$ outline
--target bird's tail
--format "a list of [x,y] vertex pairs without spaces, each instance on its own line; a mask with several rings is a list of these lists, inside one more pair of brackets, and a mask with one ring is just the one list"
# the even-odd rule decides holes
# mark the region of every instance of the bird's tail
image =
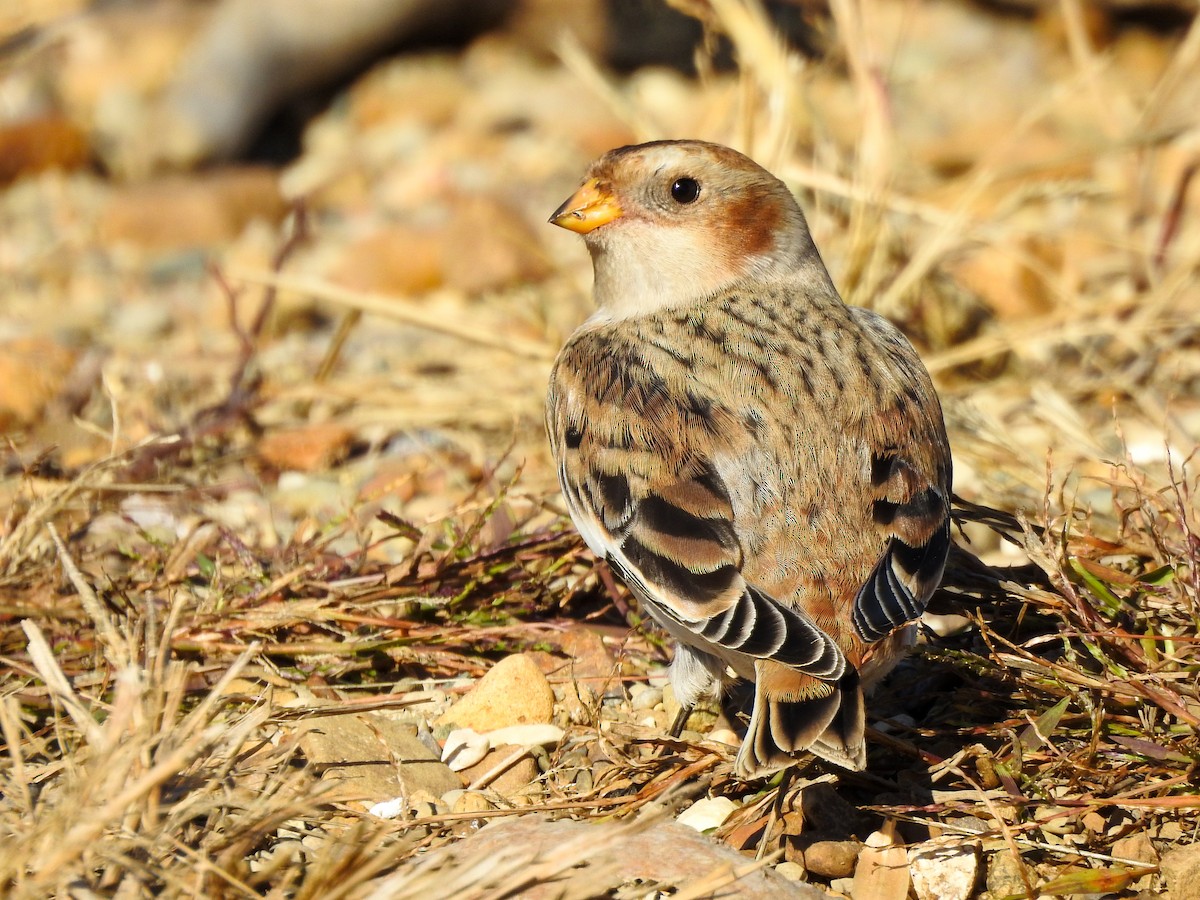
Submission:
[[862,770],[866,766],[864,701],[858,674],[853,666],[848,666],[846,674],[836,682],[826,682],[765,660],[756,661],[755,697],[752,717],[735,767],[740,778],[752,778],[794,763],[798,754],[806,750],[847,769]]

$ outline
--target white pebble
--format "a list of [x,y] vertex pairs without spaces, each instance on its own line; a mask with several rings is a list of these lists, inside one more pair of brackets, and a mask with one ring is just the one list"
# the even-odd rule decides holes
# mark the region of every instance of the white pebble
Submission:
[[727,797],[702,798],[677,817],[678,823],[689,827],[702,833],[717,828],[727,820],[732,813],[738,809],[738,805]]

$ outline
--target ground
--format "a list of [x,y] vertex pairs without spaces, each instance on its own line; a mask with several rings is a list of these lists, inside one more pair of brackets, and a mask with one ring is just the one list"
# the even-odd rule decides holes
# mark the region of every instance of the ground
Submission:
[[[563,37],[531,49],[527,30],[490,31],[457,48],[399,52],[348,78],[306,124],[295,159],[214,163],[195,171],[140,170],[102,140],[203,21],[193,11],[132,18],[64,2],[4,14],[36,36],[4,44],[0,111],[39,113],[0,129],[0,427],[4,434],[0,491],[0,892],[17,896],[432,896],[453,877],[455,896],[563,895],[704,896],[741,871],[715,856],[708,874],[630,876],[632,859],[668,860],[659,828],[683,813],[747,860],[836,896],[875,897],[1195,896],[1200,564],[1196,450],[1200,431],[1200,195],[1192,183],[1200,150],[1200,28],[1181,14],[1108,13],[1068,0],[1033,15],[962,2],[806,4],[803,52],[782,42],[752,4],[718,0],[685,6],[731,45],[735,69],[712,66],[701,51],[695,76],[655,67],[614,74],[588,45]],[[959,545],[920,647],[871,700],[870,770],[854,776],[806,760],[786,779],[735,781],[736,708],[696,717],[678,741],[665,736],[673,709],[662,689],[669,646],[577,538],[564,514],[542,429],[542,400],[552,355],[589,310],[590,263],[577,239],[544,223],[597,154],[626,142],[687,135],[731,144],[751,154],[794,188],[842,295],[889,316],[914,340],[940,388],[954,453]],[[535,722],[558,731],[508,738],[472,769],[432,763],[487,671],[518,658],[528,679],[502,685],[499,718],[470,718],[476,731]],[[596,861],[595,842],[518,840],[528,856],[510,860],[471,838],[483,823],[528,812],[592,822],[635,847],[624,859]],[[928,888],[928,870],[966,886]],[[398,797],[390,819],[367,810]],[[139,153],[160,136],[142,129]]]

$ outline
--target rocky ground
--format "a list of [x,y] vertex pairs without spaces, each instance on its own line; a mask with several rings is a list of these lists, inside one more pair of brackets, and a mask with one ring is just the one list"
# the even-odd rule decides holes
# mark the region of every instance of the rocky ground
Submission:
[[[870,1],[774,4],[775,24],[742,0],[679,3],[704,41],[677,54],[688,70],[632,63],[633,40],[592,3],[564,15],[533,1],[433,48],[404,36],[356,45],[319,85],[294,77],[246,148],[223,150],[179,110],[189,64],[212,86],[234,82],[234,64],[199,65],[216,7],[204,2],[97,4],[58,0],[0,10],[0,428],[4,435],[0,495],[0,891],[19,896],[650,896],[767,895],[942,898],[1200,896],[1196,809],[1198,529],[1194,496],[1200,415],[1200,191],[1200,30],[1178,6]],[[854,776],[805,763],[787,779],[747,784],[731,778],[738,711],[702,710],[677,742],[664,733],[676,709],[663,675],[670,649],[581,545],[564,517],[540,421],[546,376],[556,348],[589,311],[590,264],[578,240],[544,223],[597,154],[626,142],[689,135],[745,149],[794,187],[843,296],[888,315],[914,339],[940,387],[954,449],[961,546],[920,649],[873,699],[870,771]],[[301,38],[325,48],[320,17]]]

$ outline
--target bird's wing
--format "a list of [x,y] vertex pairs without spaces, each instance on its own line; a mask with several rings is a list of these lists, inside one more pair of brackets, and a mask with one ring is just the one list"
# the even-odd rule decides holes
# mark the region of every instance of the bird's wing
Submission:
[[852,308],[852,316],[882,350],[879,368],[872,374],[884,382],[884,395],[890,399],[862,426],[870,457],[871,515],[886,541],[886,549],[854,600],[852,619],[859,636],[868,643],[879,640],[897,628],[919,617],[940,581],[950,545],[951,458],[940,407],[931,380],[908,340],[885,319],[867,310]]
[[547,410],[547,423],[566,502],[574,522],[595,554],[607,560],[664,624],[674,624],[696,639],[739,654],[769,659],[822,679],[837,679],[845,672],[845,658],[835,641],[802,610],[783,605],[746,582],[742,574],[743,550],[737,537],[730,493],[719,473],[723,460],[738,449],[740,427],[733,416],[711,398],[699,396],[687,381],[651,368],[634,349],[582,332],[563,351],[552,375]]

